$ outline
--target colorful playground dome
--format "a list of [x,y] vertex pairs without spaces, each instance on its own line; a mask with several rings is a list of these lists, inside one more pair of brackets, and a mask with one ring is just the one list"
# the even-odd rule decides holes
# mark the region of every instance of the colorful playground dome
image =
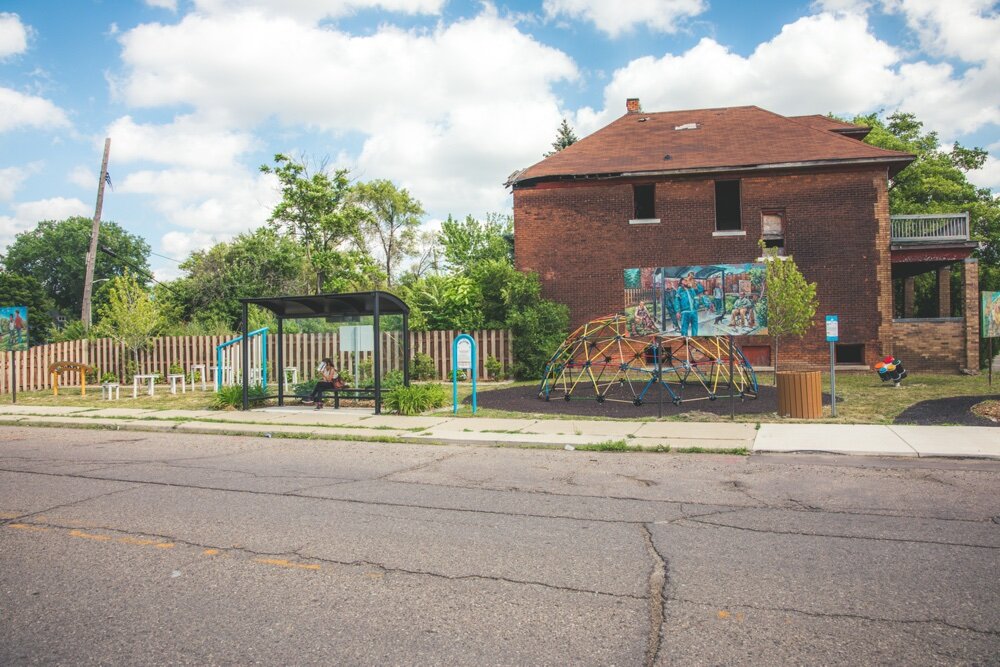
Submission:
[[733,344],[731,360],[729,339],[722,337],[686,337],[661,333],[639,334],[634,317],[621,313],[593,320],[581,326],[566,339],[548,361],[538,397],[545,399],[613,401],[629,402],[638,406],[651,399],[651,389],[657,388],[673,403],[704,399],[712,400],[732,394],[742,399],[758,397],[758,385],[755,373],[739,348]]

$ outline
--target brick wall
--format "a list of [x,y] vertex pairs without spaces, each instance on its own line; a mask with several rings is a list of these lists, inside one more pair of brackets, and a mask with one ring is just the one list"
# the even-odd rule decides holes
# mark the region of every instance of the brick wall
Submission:
[[[835,313],[840,316],[840,342],[865,344],[865,361],[871,364],[891,350],[891,268],[889,254],[889,217],[885,169],[865,169],[741,176],[741,208],[743,236],[714,237],[714,181],[740,176],[676,177],[656,182],[656,210],[660,225],[628,225],[633,212],[632,185],[642,180],[554,183],[514,190],[515,252],[517,267],[540,274],[544,296],[569,305],[573,325],[623,308],[624,268],[750,262],[760,256],[761,210],[784,212],[786,254],[792,254],[807,280],[818,283],[819,308],[815,324],[802,340],[782,340],[779,362],[783,368],[824,365],[829,361],[822,316]],[[746,337],[740,344],[769,344],[767,337]]]
[[892,325],[893,329],[894,356],[902,361],[907,371],[921,371],[954,372],[965,367],[965,324],[962,318],[935,320],[895,320]]

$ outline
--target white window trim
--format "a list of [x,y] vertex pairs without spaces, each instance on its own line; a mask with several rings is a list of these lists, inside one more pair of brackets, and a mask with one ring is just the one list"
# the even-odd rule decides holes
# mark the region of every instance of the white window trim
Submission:
[[660,218],[650,218],[646,219],[631,219],[628,221],[630,225],[657,224],[661,222]]
[[713,232],[713,237],[746,237],[746,230],[740,230],[718,230]]

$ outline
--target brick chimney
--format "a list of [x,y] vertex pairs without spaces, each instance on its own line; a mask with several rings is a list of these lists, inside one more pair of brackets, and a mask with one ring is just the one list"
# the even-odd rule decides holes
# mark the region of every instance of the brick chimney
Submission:
[[626,105],[626,109],[628,114],[636,114],[642,112],[639,98],[627,98]]

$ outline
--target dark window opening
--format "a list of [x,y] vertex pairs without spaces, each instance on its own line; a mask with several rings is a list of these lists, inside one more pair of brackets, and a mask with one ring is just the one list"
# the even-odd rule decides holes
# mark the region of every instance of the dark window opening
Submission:
[[740,219],[740,181],[715,181],[715,229],[721,232],[737,230],[744,228]]
[[837,364],[864,365],[864,350],[865,346],[862,344],[843,344],[837,343],[835,346],[835,359]]
[[634,209],[634,219],[653,219],[656,217],[655,212],[655,184],[633,185]]
[[740,181],[715,181],[716,231],[733,231],[741,229],[740,194]]

